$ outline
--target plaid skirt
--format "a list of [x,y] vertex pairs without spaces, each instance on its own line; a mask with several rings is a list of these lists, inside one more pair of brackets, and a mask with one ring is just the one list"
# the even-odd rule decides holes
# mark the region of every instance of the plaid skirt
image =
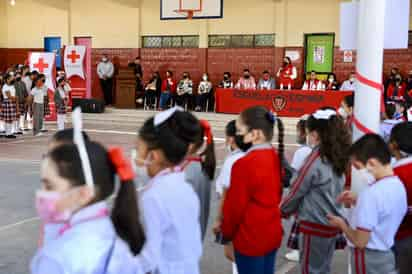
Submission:
[[49,98],[48,96],[44,96],[44,116],[47,116],[51,114],[49,104]]
[[[287,247],[294,250],[299,250],[299,223],[295,220],[292,226],[289,237],[287,243]],[[335,247],[336,250],[342,250],[346,248],[347,242],[345,237],[344,237],[342,233],[338,233],[337,239]]]
[[56,105],[57,114],[66,114],[67,110],[66,109],[66,104],[63,103],[63,104]]
[[4,122],[9,123],[13,122],[17,120],[17,113],[16,104],[10,100],[6,99],[2,102],[2,108],[0,117]]

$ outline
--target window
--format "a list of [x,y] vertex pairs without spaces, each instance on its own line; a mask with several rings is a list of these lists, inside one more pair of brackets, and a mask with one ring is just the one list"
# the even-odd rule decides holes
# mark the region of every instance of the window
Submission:
[[253,35],[209,35],[209,48],[244,48],[265,47],[274,47],[275,43],[275,34],[257,34]]
[[199,46],[199,37],[197,36],[143,36],[143,48],[198,48]]

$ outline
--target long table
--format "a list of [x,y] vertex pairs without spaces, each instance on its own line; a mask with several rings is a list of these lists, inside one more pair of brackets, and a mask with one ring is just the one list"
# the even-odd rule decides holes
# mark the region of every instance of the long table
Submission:
[[285,90],[250,90],[228,89],[217,88],[215,93],[216,105],[216,112],[231,114],[237,114],[250,107],[260,105],[258,106],[263,106],[275,112],[280,116],[287,117],[299,117],[303,115],[312,113],[321,107],[329,106],[330,107],[338,108],[345,96],[352,94],[352,91],[311,91],[293,90],[289,91]]

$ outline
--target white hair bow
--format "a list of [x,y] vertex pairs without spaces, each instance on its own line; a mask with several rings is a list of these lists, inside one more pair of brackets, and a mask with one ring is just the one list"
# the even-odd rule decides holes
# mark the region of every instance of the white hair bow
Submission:
[[165,111],[163,111],[155,115],[154,120],[154,126],[156,127],[168,120],[175,112],[179,111],[183,111],[185,110],[181,107],[177,106],[174,107],[169,109]]
[[85,143],[82,132],[82,113],[80,107],[78,107],[73,111],[72,115],[72,119],[74,134],[74,142],[76,145],[79,151],[83,173],[85,177],[86,185],[94,189],[94,185],[91,167],[89,157],[86,148]]
[[325,110],[317,110],[313,115],[314,118],[318,120],[329,120],[332,116],[336,116],[337,115],[336,111],[329,109]]

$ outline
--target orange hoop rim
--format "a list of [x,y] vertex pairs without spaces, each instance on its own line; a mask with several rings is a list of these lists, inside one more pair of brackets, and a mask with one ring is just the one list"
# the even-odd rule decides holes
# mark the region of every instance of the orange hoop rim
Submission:
[[178,9],[173,12],[175,12],[181,14],[186,13],[187,15],[187,19],[192,19],[194,15],[195,12],[199,12],[202,10],[192,10],[182,9]]

